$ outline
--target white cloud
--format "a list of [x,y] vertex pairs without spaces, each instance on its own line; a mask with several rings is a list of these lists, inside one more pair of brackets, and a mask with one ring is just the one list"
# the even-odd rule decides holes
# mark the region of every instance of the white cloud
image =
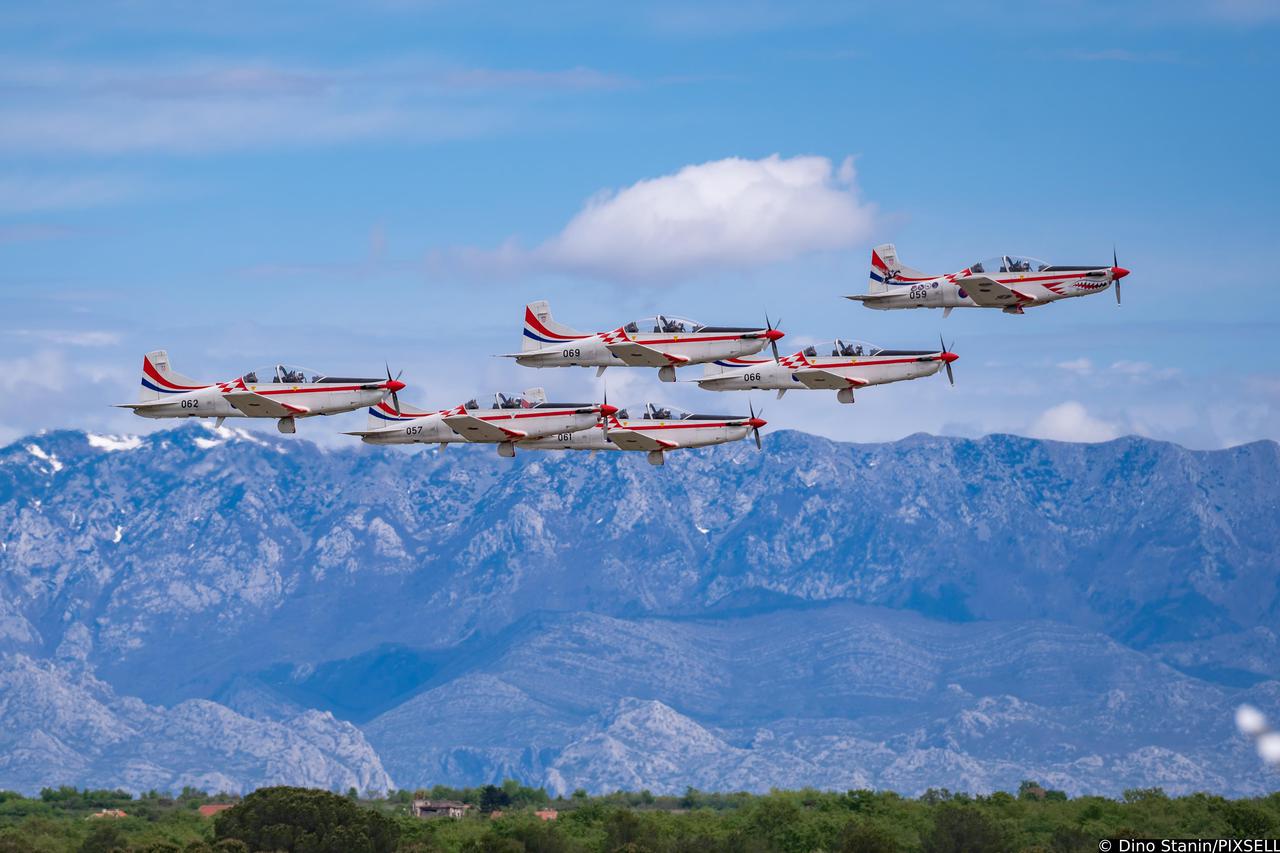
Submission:
[[10,56],[0,63],[0,87],[8,95],[0,107],[0,150],[111,154],[148,151],[199,152],[281,145],[311,145],[383,138],[418,141],[462,138],[527,121],[529,94],[605,90],[630,84],[624,79],[581,66],[563,70],[464,68],[421,58],[345,67],[290,66],[233,59],[133,64],[49,62]]
[[1077,359],[1063,362],[1060,362],[1057,366],[1062,369],[1082,375],[1091,373],[1093,369],[1093,365],[1090,359],[1082,357]]
[[98,330],[18,329],[11,333],[23,337],[34,338],[56,344],[80,347],[99,347],[114,346],[120,342],[121,337],[118,333]]
[[[613,278],[652,278],[687,275],[713,268],[741,268],[784,260],[807,252],[845,248],[869,238],[874,222],[875,207],[860,201],[851,157],[837,168],[824,156],[801,156],[784,159],[776,154],[760,160],[731,158],[683,167],[677,173],[640,181],[619,191],[597,194],[558,234],[530,254],[535,264],[552,270],[578,272]],[[509,257],[514,250],[508,246],[500,252]]]
[[1081,403],[1074,401],[1068,401],[1044,411],[1028,429],[1028,436],[1060,441],[1077,442],[1100,442],[1110,440],[1120,436],[1120,430],[1114,425],[1090,415]]
[[[0,176],[0,214],[41,212],[87,208],[115,202],[138,194],[139,184],[133,179],[112,175],[86,176],[9,176]],[[0,115],[0,125],[4,121]]]

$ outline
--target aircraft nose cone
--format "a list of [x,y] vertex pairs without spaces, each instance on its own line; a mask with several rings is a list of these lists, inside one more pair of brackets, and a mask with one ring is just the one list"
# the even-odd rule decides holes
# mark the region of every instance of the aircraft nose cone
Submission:
[[398,380],[388,380],[385,386],[388,391],[395,392],[402,390],[406,387],[406,384]]
[[951,352],[943,352],[940,356],[941,360],[947,363],[951,363],[957,360],[959,356],[955,353]]
[[747,420],[748,425],[755,429],[759,429],[767,425],[767,421],[758,417],[754,417]]
[[765,338],[771,341],[776,341],[784,337],[784,333],[777,329],[768,329],[764,334]]
[[1117,266],[1112,268],[1112,272],[1113,280],[1119,280],[1130,274],[1130,270]]
[[608,404],[602,404],[599,408],[601,414],[608,416],[614,415],[619,411],[618,407]]

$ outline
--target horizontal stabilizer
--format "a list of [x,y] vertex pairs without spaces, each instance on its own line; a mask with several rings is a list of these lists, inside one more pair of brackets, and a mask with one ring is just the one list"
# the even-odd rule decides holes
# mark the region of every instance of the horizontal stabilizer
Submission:
[[114,404],[115,407],[131,409],[135,411],[150,408],[175,404],[175,400],[162,398],[153,400],[122,404]]

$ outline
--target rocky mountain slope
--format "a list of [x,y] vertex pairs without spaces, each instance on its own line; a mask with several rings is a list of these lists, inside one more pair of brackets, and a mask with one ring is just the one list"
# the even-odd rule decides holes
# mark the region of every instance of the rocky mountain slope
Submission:
[[[1133,438],[1090,446],[994,436],[976,441],[916,436],[888,445],[848,445],[791,432],[767,436],[764,454],[742,445],[674,455],[664,470],[629,455],[521,455],[511,462],[479,447],[416,454],[362,447],[337,453],[266,433],[189,427],[133,439],[60,432],[27,438],[0,450],[0,646],[9,672],[49,666],[51,683],[80,683],[62,671],[72,661],[91,682],[163,715],[209,701],[242,725],[286,725],[341,767],[305,771],[360,786],[379,783],[377,756],[296,722],[313,708],[366,727],[395,784],[477,780],[513,773],[555,785],[684,787],[677,759],[667,773],[659,742],[708,751],[695,783],[708,788],[768,783],[993,786],[1031,769],[1082,790],[1168,775],[1172,786],[1253,785],[1255,766],[1223,726],[1223,710],[1250,690],[1265,702],[1280,655],[1274,630],[1280,569],[1280,453],[1270,441],[1209,453]],[[792,658],[830,661],[823,671],[761,669],[785,636]],[[1066,660],[1090,661],[1092,675],[1063,672]],[[828,640],[810,630],[820,615],[834,627]],[[470,713],[496,734],[464,730]],[[48,758],[48,774],[83,772]],[[33,701],[13,697],[0,720]],[[1157,696],[1144,717],[1135,695]],[[755,656],[709,650],[756,647]],[[158,763],[180,778],[182,762]],[[549,696],[544,682],[575,693]],[[988,724],[1002,735],[973,739]],[[842,633],[843,619],[867,630]]]

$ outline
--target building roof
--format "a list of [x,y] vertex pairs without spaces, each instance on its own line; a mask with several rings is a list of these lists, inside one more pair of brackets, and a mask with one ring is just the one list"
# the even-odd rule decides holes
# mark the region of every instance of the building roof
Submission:
[[221,803],[217,804],[203,804],[198,807],[198,811],[201,816],[210,817],[222,811],[232,808],[234,804],[226,803]]

